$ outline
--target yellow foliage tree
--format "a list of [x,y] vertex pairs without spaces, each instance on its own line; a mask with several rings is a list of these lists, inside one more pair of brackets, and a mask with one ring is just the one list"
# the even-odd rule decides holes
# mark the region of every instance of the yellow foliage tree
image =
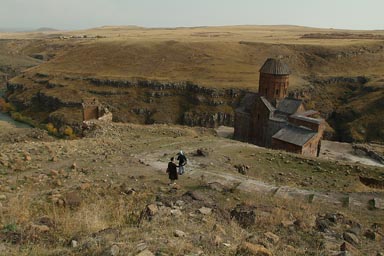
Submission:
[[56,135],[57,133],[57,127],[56,129],[52,123],[48,123],[46,126],[47,131],[52,134]]
[[69,137],[73,137],[74,136],[73,129],[71,127],[67,126],[64,130],[63,134]]
[[5,112],[9,112],[13,110],[13,106],[9,103],[7,102],[2,98],[0,98],[0,111]]

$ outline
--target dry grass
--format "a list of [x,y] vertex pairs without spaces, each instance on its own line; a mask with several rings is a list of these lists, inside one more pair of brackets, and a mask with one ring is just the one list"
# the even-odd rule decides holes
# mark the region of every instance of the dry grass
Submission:
[[[164,170],[160,171],[158,165],[152,166],[150,160],[166,164],[171,155],[181,148],[187,153],[189,160],[188,168],[198,171],[217,172],[242,177],[233,170],[233,165],[239,162],[259,167],[257,179],[266,179],[292,168],[289,164],[270,162],[270,157],[278,160],[283,156],[297,166],[296,180],[304,180],[310,171],[312,160],[294,156],[289,154],[260,149],[241,143],[214,137],[212,129],[176,127],[164,125],[147,126],[114,124],[99,131],[101,135],[75,141],[27,142],[12,144],[2,143],[2,154],[12,159],[20,158],[27,153],[33,158],[29,161],[21,160],[25,168],[17,172],[0,164],[1,173],[5,179],[0,188],[1,194],[7,195],[8,199],[2,201],[0,220],[2,227],[0,236],[10,255],[100,255],[114,244],[126,252],[137,253],[139,244],[144,242],[152,252],[180,255],[202,251],[207,255],[233,255],[244,240],[256,244],[263,244],[276,255],[323,255],[326,251],[321,245],[325,240],[315,226],[315,219],[327,213],[342,213],[344,219],[359,222],[365,231],[374,223],[382,223],[381,211],[371,211],[364,207],[345,208],[331,204],[288,199],[269,193],[247,193],[232,187],[220,191],[211,187],[212,178],[200,179],[183,175],[178,182],[180,188],[176,190],[170,189]],[[239,204],[255,208],[255,223],[244,228],[234,219],[230,219],[230,212]],[[364,239],[359,249],[368,254],[381,248],[379,243]],[[161,202],[162,206],[154,217],[144,217],[146,205]],[[196,148],[204,148],[208,153],[208,157],[196,157],[192,155]],[[269,231],[280,237],[279,241],[272,244],[265,234]],[[202,215],[197,211],[203,206],[212,208],[212,215]],[[195,200],[185,195],[189,190],[200,194],[202,200]],[[340,234],[348,228],[342,223],[332,228]],[[68,192],[73,192],[81,199],[79,206],[74,198],[68,199]],[[321,190],[322,183],[315,182],[308,189]],[[328,173],[323,179],[332,180],[341,175]],[[186,237],[174,237],[175,230],[186,232]],[[282,176],[278,184],[289,185],[289,180]],[[127,195],[124,188],[134,188],[136,193]],[[175,207],[177,200],[181,200],[185,203],[181,208]],[[49,225],[49,231],[39,231],[41,225]],[[72,249],[71,240],[78,240],[79,246]],[[344,179],[352,180],[357,177],[353,172]],[[338,164],[321,162],[322,168]],[[180,216],[170,213],[175,209],[182,211]],[[282,223],[299,221],[286,227]],[[339,191],[340,187],[334,186],[330,192]],[[76,169],[70,168],[73,162],[77,163]],[[225,160],[229,154],[232,159],[229,163]],[[215,160],[221,165],[210,165]],[[53,155],[57,157],[56,161],[51,161]],[[373,173],[378,170],[370,169]]]

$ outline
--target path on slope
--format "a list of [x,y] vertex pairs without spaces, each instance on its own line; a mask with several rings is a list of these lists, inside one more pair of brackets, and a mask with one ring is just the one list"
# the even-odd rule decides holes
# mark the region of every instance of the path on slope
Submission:
[[[266,183],[249,176],[238,173],[220,170],[220,167],[208,170],[200,166],[202,165],[201,161],[204,157],[194,157],[188,159],[188,164],[185,175],[181,177],[189,177],[195,179],[203,179],[207,184],[216,182],[229,187],[238,189],[245,192],[267,194],[284,198],[298,199],[304,202],[318,202],[332,204],[340,206],[346,206],[359,208],[368,206],[370,200],[371,200],[375,197],[383,198],[383,195],[376,193],[373,197],[373,193],[361,193],[355,192],[351,193],[331,192],[322,192],[313,190],[309,190],[287,186],[278,186]],[[143,162],[159,171],[164,171],[167,167],[167,163],[160,159],[167,155],[171,155],[175,152],[164,148],[161,149],[135,155]],[[233,144],[224,142],[220,147],[229,147]],[[172,147],[177,148],[184,143],[172,143]],[[192,152],[194,148],[185,148],[185,152]],[[257,146],[246,144],[251,147],[257,147]]]

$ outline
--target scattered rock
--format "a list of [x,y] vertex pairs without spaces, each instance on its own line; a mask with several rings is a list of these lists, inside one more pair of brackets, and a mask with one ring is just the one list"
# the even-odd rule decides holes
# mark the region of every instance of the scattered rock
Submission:
[[177,237],[186,237],[186,233],[180,230],[175,230],[174,232],[174,236]]
[[147,204],[146,211],[147,215],[152,217],[156,215],[157,214],[159,210],[156,204],[149,204],[148,206]]
[[352,233],[358,236],[359,235],[361,234],[361,225],[358,223],[355,222],[349,225],[351,226],[347,231],[347,232]]
[[120,191],[125,194],[128,195],[132,195],[136,193],[136,190],[130,187],[125,183],[124,183],[120,185]]
[[147,245],[145,242],[142,242],[136,245],[137,252],[138,250],[140,252],[145,250],[145,248],[146,250],[148,246]]
[[360,241],[359,240],[357,236],[355,234],[347,232],[344,232],[343,235],[343,239],[353,245],[358,245]]
[[232,209],[230,213],[230,215],[231,219],[235,219],[242,227],[247,227],[251,226],[255,224],[256,217],[255,208],[253,207],[241,205],[237,205],[236,208]]
[[272,256],[272,253],[267,249],[263,246],[250,243],[246,242],[244,242],[237,248],[236,255],[257,256]]
[[234,166],[240,174],[246,175],[249,169],[249,166],[242,164],[238,165],[236,165]]
[[78,242],[76,240],[72,240],[71,243],[71,247],[74,248],[78,247]]
[[376,241],[380,241],[382,238],[382,236],[376,232],[371,230],[366,230],[366,232],[364,234],[365,237],[372,240]]
[[155,256],[152,252],[147,249],[143,251],[136,255],[137,256]]
[[208,152],[206,150],[202,149],[197,149],[196,152],[195,156],[199,156],[204,157],[208,156]]
[[59,172],[56,170],[51,170],[50,172],[50,176],[55,177],[59,175]]
[[77,164],[74,162],[71,166],[72,171],[73,170],[77,169]]
[[208,184],[209,188],[211,189],[219,192],[228,191],[229,189],[225,187],[225,186],[218,182],[212,182]]
[[113,245],[105,251],[104,252],[102,255],[103,256],[115,256],[119,255],[120,251],[120,249],[117,245]]
[[344,251],[349,252],[354,255],[359,255],[359,251],[351,244],[347,242],[344,242],[340,247],[340,251]]
[[181,213],[180,209],[171,209],[170,211],[171,215],[178,217],[178,216],[182,216],[182,211]]
[[7,199],[7,196],[3,194],[1,195],[0,196],[0,201],[3,201]]
[[295,225],[295,221],[289,220],[284,220],[281,222],[281,226],[285,228],[287,228],[291,226]]
[[376,209],[384,210],[384,200],[379,198],[374,198],[371,200],[372,206],[375,210]]
[[177,200],[175,203],[175,205],[181,207],[185,205],[185,202],[181,200]]
[[321,219],[317,218],[319,219],[316,219],[316,227],[319,231],[323,232],[327,232],[329,229],[329,224],[327,220]]
[[279,236],[278,236],[271,232],[266,232],[265,234],[264,232],[264,236],[268,239],[267,240],[270,242],[274,244],[278,243],[279,239],[280,240]]
[[212,209],[210,208],[205,207],[201,207],[198,211],[200,213],[204,215],[210,215],[212,213]]
[[205,202],[203,203],[208,204],[214,204],[213,200],[208,197],[207,195],[200,191],[188,191],[182,196],[187,199],[185,200],[188,201],[187,198],[192,198],[193,200]]
[[24,160],[27,161],[31,161],[32,160],[31,156],[26,154],[24,157]]

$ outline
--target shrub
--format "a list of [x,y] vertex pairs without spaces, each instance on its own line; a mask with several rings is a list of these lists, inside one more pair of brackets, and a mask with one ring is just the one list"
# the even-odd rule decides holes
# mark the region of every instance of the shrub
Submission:
[[5,101],[5,99],[1,98],[0,99],[0,111],[5,112],[9,112],[14,110],[14,108],[10,103]]
[[57,135],[58,131],[52,123],[48,123],[46,126],[47,131],[51,134],[56,135]]
[[68,126],[64,129],[63,134],[69,137],[73,137],[74,135],[73,129],[70,127]]

